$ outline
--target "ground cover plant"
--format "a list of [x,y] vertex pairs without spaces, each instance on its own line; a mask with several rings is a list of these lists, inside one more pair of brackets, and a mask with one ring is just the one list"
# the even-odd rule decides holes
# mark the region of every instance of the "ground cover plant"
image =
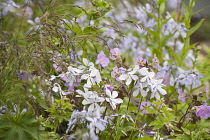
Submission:
[[19,1],[5,0],[0,2],[0,61],[0,139],[5,140],[40,140],[45,139],[80,140],[134,140],[161,140],[165,139],[184,140],[209,140],[210,126],[209,119],[210,115],[209,86],[209,59],[198,60],[201,48],[198,43],[190,44],[190,36],[202,25],[203,19],[191,27],[191,17],[196,14],[191,11],[197,0],[190,0],[189,5],[178,1],[173,2],[178,5],[176,10],[167,9],[167,0],[133,1],[120,0],[113,4],[108,1],[102,0],[66,1],[47,0]]

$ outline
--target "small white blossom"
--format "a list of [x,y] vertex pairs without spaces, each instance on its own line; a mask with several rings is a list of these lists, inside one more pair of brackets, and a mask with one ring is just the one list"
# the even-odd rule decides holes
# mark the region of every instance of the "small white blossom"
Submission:
[[126,80],[126,85],[129,85],[132,81],[132,80],[136,81],[138,78],[138,76],[137,75],[133,75],[139,70],[139,66],[137,65],[132,69],[134,70],[130,69],[127,71],[130,71],[126,74],[121,75],[119,78],[121,80]]
[[116,108],[116,104],[119,104],[123,102],[124,101],[120,98],[116,98],[118,95],[117,91],[113,91],[111,95],[111,91],[107,89],[106,91],[106,95],[108,96],[106,99],[106,101],[110,103],[111,107],[115,110]]

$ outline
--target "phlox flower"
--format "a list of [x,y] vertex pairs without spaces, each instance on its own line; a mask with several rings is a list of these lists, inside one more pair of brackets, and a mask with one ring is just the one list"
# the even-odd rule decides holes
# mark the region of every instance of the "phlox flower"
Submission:
[[104,88],[105,92],[107,89],[111,91],[115,88],[113,86],[106,84]]
[[136,65],[143,66],[147,63],[148,63],[147,59],[143,59],[141,55],[140,55],[136,58],[135,59]]
[[140,69],[139,72],[143,77],[140,81],[143,82],[148,82],[152,79],[154,79],[152,78],[156,75],[155,74],[154,72],[150,72],[149,73],[148,68],[144,67]]
[[126,80],[126,85],[129,85],[132,81],[132,80],[136,81],[138,78],[138,76],[137,75],[133,75],[139,70],[139,66],[137,65],[132,69],[134,70],[130,69],[128,70],[129,72],[120,76],[119,79],[122,80]]
[[116,98],[118,95],[117,91],[113,91],[112,94],[110,90],[106,90],[106,94],[108,97],[107,96],[106,101],[110,103],[110,104],[114,111],[116,108],[116,104],[119,104],[123,102],[124,101],[120,98]]
[[66,95],[64,91],[63,91],[58,83],[54,83],[54,85],[52,89],[53,91],[59,93],[59,94],[62,98],[62,95]]
[[151,92],[151,97],[149,98],[151,98],[155,97],[158,101],[160,99],[160,95],[157,93],[163,94],[161,95],[166,95],[167,94],[165,90],[161,88],[165,85],[163,84],[162,83],[163,79],[158,80],[154,79],[151,79],[153,80],[149,80],[151,81],[147,83],[150,85],[150,89],[152,93]]
[[13,0],[7,0],[5,4],[5,2],[1,2],[0,5],[0,9],[3,9],[3,12],[0,12],[0,15],[6,16],[8,13],[9,12],[13,12],[13,14],[16,10],[16,8],[20,8],[20,6],[16,4]]
[[181,100],[182,102],[186,102],[186,94],[183,93],[181,88],[177,90],[179,91],[178,92],[179,96],[178,95],[178,100]]
[[127,71],[123,68],[118,68],[116,65],[113,69],[113,71],[111,73],[111,77],[117,79],[115,80],[120,81],[119,77],[123,74],[125,73],[123,72]]
[[159,60],[156,56],[156,54],[154,54],[154,58],[152,60],[153,64],[154,64],[156,69],[160,68],[159,67]]
[[77,80],[76,76],[81,75],[79,74],[83,72],[84,71],[76,68],[71,67],[73,66],[69,66],[68,69],[69,70],[65,73],[60,74],[58,77],[63,78],[61,79],[69,83],[69,86],[73,86],[74,83],[78,81]]
[[206,119],[210,117],[210,106],[206,106],[208,105],[206,104],[199,106],[196,111],[196,115],[201,117],[201,119]]
[[134,90],[133,95],[135,97],[139,95],[137,94],[141,93],[142,96],[145,97],[147,96],[148,89],[148,87],[146,91],[142,88],[149,86],[147,85],[149,84],[145,83],[138,82],[135,87],[137,87],[135,91]]
[[34,76],[35,75],[30,75],[32,74],[28,75],[24,72],[17,72],[15,73],[19,76],[17,77],[22,80],[25,79],[33,78]]
[[98,63],[103,67],[104,67],[108,66],[109,60],[106,56],[105,54],[101,53],[99,54],[98,54],[96,63]]
[[139,107],[139,110],[143,110],[142,113],[143,114],[148,114],[149,112],[143,109],[150,107],[151,107],[151,106],[150,102],[142,101]]
[[86,83],[88,87],[92,87],[90,86],[95,85],[100,83],[100,81],[102,81],[100,74],[100,73],[96,68],[92,68],[90,72],[89,70],[90,73],[84,74],[81,76],[81,79],[83,79],[87,80],[87,83]]
[[110,51],[111,54],[110,59],[115,60],[119,58],[120,58],[121,52],[122,51],[118,48],[115,48],[111,50]]

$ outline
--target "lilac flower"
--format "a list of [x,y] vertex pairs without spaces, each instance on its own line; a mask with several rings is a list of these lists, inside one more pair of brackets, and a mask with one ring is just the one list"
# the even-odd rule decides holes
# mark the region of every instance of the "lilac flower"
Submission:
[[106,56],[105,54],[101,53],[99,54],[98,54],[97,58],[97,62],[95,63],[99,63],[102,67],[104,67],[108,66],[109,60]]
[[113,71],[111,73],[111,77],[114,78],[118,81],[120,81],[119,77],[123,74],[124,74],[125,70],[126,69],[120,68],[119,69],[116,65],[113,69]]
[[17,76],[18,74],[19,79],[24,80],[22,79],[27,79],[32,78],[35,76],[33,75],[28,75],[24,72],[16,72]]
[[136,65],[143,66],[147,63],[148,63],[147,59],[143,59],[141,55],[140,55],[135,59]]
[[196,115],[201,117],[201,119],[208,119],[206,118],[210,117],[210,106],[206,106],[208,105],[206,104],[199,106],[196,111]]
[[119,58],[120,58],[121,52],[122,51],[118,48],[115,48],[111,50],[110,51],[111,54],[110,59],[115,60]]
[[178,90],[178,95],[179,93],[178,100],[179,100],[183,102],[186,102],[186,94],[183,93],[181,88],[179,89]]
[[143,114],[148,114],[149,112],[143,109],[150,107],[151,107],[151,106],[150,102],[142,101],[140,105],[139,110],[143,110],[142,113]]

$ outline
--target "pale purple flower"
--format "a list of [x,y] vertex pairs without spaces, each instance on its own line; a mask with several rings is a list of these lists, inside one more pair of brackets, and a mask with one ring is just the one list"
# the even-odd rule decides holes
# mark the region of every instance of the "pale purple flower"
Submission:
[[122,51],[118,48],[115,48],[111,50],[110,51],[111,54],[110,59],[115,60],[119,58],[120,58],[121,52]]
[[210,117],[210,106],[206,106],[208,105],[206,104],[199,106],[196,111],[196,115],[201,117],[201,119],[206,119]]
[[147,59],[143,59],[141,55],[140,55],[136,58],[135,59],[136,65],[143,66],[148,63]]
[[179,93],[178,100],[179,100],[183,102],[186,102],[186,94],[183,93],[181,88],[179,89],[178,90],[178,95]]
[[22,80],[25,79],[33,78],[34,76],[35,75],[30,75],[32,74],[28,75],[24,72],[17,72],[15,73],[19,76],[17,77]]
[[119,77],[123,74],[124,74],[125,70],[124,68],[118,68],[116,65],[113,69],[113,71],[111,73],[111,77],[117,79],[115,80],[120,81]]
[[143,114],[148,114],[149,112],[143,109],[147,108],[151,107],[151,106],[150,102],[142,101],[140,105],[139,110],[143,110],[142,113]]
[[31,7],[27,6],[23,8],[24,15],[25,15],[27,19],[31,19],[33,15],[33,11]]
[[156,54],[154,54],[154,58],[152,59],[153,63],[154,64],[156,69],[160,68],[159,67],[159,60],[156,56]]
[[110,85],[106,84],[104,88],[106,92],[107,89],[111,91],[115,88],[114,87]]
[[108,66],[109,60],[106,56],[105,54],[101,53],[99,54],[98,54],[97,58],[97,62],[95,63],[99,63],[102,67],[104,67]]
[[56,71],[61,72],[62,70],[62,68],[58,66],[58,65],[54,63],[53,66],[54,67]]

